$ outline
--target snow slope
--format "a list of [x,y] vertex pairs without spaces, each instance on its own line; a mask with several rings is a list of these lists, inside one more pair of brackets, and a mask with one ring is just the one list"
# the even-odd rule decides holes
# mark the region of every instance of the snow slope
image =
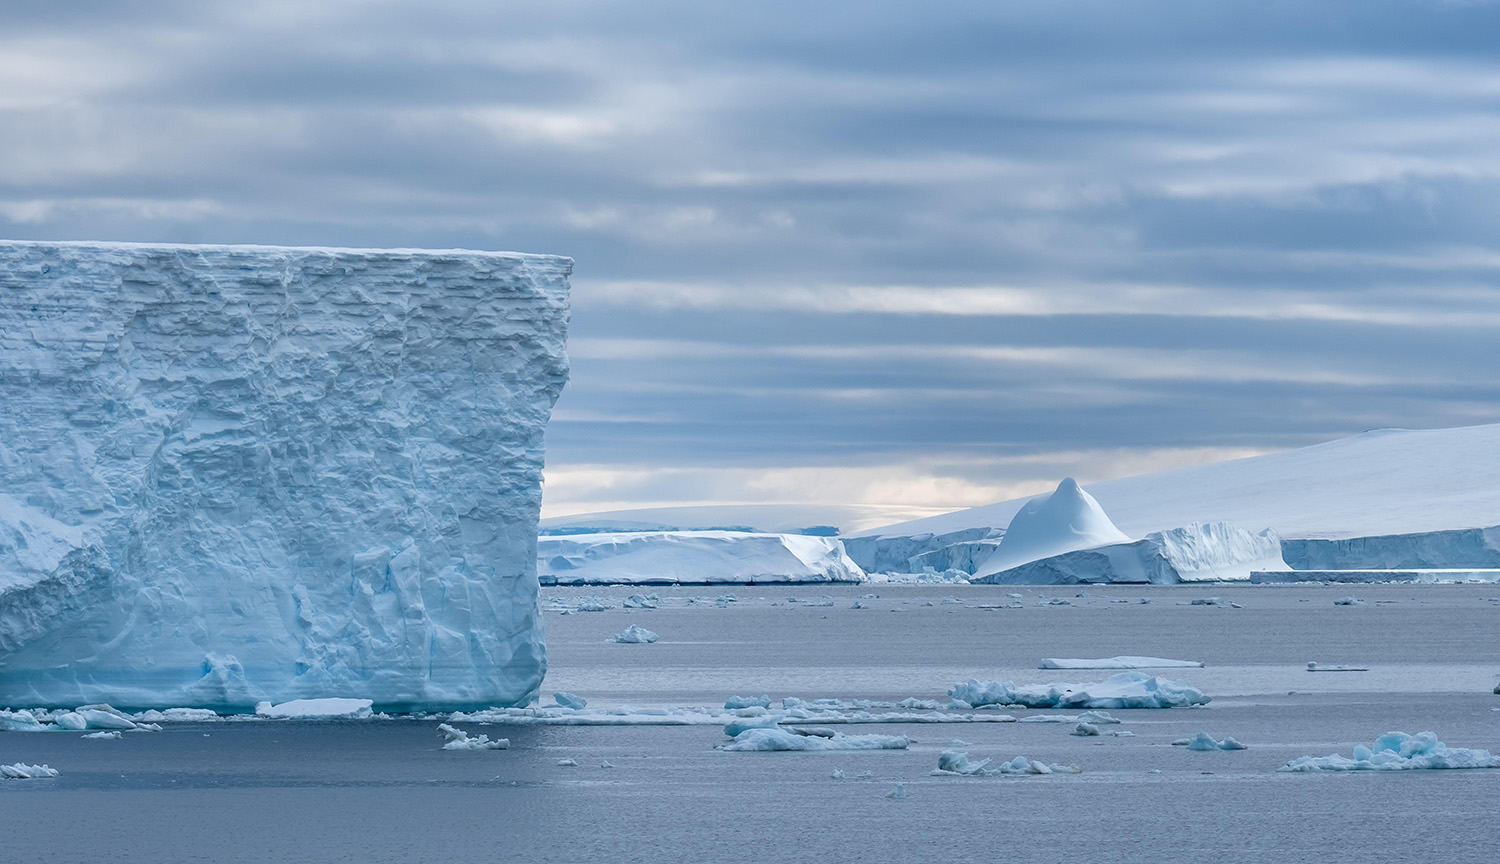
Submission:
[[[1089,492],[1122,531],[1136,536],[1198,522],[1227,521],[1254,532],[1269,527],[1284,537],[1350,537],[1500,526],[1500,424],[1434,430],[1378,430],[1314,446],[1233,461],[1092,484]],[[1030,499],[1017,499],[861,532],[858,536],[906,536],[1005,526]]]
[[485,252],[0,242],[0,502],[0,706],[74,705],[105,701],[138,708],[187,705],[245,711],[262,701],[331,697],[369,699],[390,710],[526,703],[545,671],[534,568],[544,429],[567,375],[568,258]]
[[856,582],[865,579],[863,571],[848,558],[839,539],[818,536],[720,531],[693,531],[544,536],[538,540],[538,573],[543,584],[692,584],[792,582]]
[[1051,495],[1029,501],[1016,512],[994,552],[982,563],[976,575],[983,576],[999,572],[1034,560],[1112,543],[1128,543],[1131,539],[1116,528],[1094,498],[1080,488],[1072,478],[1065,478]]

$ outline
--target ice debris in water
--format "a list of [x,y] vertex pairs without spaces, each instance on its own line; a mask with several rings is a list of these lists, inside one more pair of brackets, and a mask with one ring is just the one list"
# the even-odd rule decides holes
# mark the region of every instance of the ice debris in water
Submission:
[[648,595],[632,594],[622,604],[624,608],[634,608],[653,609],[657,608],[658,602],[658,596],[655,594]]
[[1099,728],[1095,725],[1087,723],[1079,722],[1070,734],[1074,736],[1085,737],[1096,737],[1101,735]]
[[893,789],[886,793],[885,798],[895,800],[904,800],[909,797],[905,784],[897,784]]
[[119,740],[122,736],[122,732],[118,730],[112,730],[108,731],[100,731],[79,736],[84,739],[103,740]]
[[609,638],[608,642],[622,644],[644,644],[655,643],[659,637],[657,633],[632,624],[623,631]]
[[1352,759],[1335,754],[1322,757],[1303,756],[1290,761],[1277,770],[1284,772],[1296,772],[1500,768],[1500,758],[1483,749],[1451,748],[1440,742],[1432,731],[1425,731],[1414,736],[1401,732],[1388,732],[1369,746],[1359,745],[1354,748]]
[[7,779],[42,779],[58,777],[59,772],[46,765],[29,765],[18,762],[10,765],[0,765],[0,778]]
[[31,713],[24,711],[18,711],[0,710],[0,731],[15,732],[39,732],[46,731],[49,727],[44,725]]
[[756,696],[731,696],[725,701],[724,706],[726,710],[736,710],[756,707],[769,709],[772,699],[767,695]]
[[752,728],[742,732],[730,743],[719,745],[718,749],[729,751],[797,751],[870,750],[907,749],[910,740],[903,736],[867,735],[847,735],[835,734],[831,737],[810,736],[780,728]]
[[868,607],[860,600],[857,600],[849,607],[852,609],[864,609]]
[[600,612],[615,608],[612,604],[602,598],[592,597],[587,597],[579,600],[579,602],[573,607],[574,611],[583,612]]
[[560,706],[569,709],[582,710],[587,706],[587,701],[585,698],[568,691],[553,693],[555,702]]
[[1019,686],[1011,682],[981,682],[974,680],[954,685],[949,691],[950,697],[976,707],[987,705],[1019,705],[1032,708],[1090,708],[1105,709],[1186,707],[1205,704],[1211,700],[1200,691],[1183,683],[1132,671],[1111,676],[1103,682],[1077,685],[1060,684],[1028,685]]
[[600,769],[611,769],[615,767],[614,765],[607,760],[603,760],[600,765]]
[[441,749],[446,750],[461,751],[494,750],[509,749],[509,740],[504,738],[492,740],[482,734],[476,737],[472,737],[467,733],[448,724],[440,724],[438,730],[444,734],[446,741]]
[[1081,769],[1075,766],[1043,763],[1018,756],[1008,762],[1002,762],[994,767],[988,767],[993,760],[988,759],[978,762],[971,761],[965,751],[948,750],[940,753],[938,768],[931,773],[938,775],[984,776],[991,775],[1044,775],[1058,773],[1080,773]]
[[256,707],[256,714],[261,717],[273,719],[366,719],[372,716],[372,700],[349,698],[317,698],[315,699],[299,699],[273,705],[269,702],[261,702]]
[[1227,737],[1221,741],[1216,739],[1204,732],[1199,732],[1193,738],[1182,739],[1172,742],[1173,746],[1183,746],[1192,751],[1212,751],[1216,750],[1229,751],[1244,750],[1248,747],[1231,737]]
[[1332,664],[1321,664],[1314,662],[1307,663],[1307,671],[1312,672],[1362,672],[1369,671],[1368,667],[1350,665]]
[[568,767],[577,767],[578,765],[577,761],[571,758],[565,758],[558,760],[556,764],[559,766]]
[[845,780],[864,780],[873,779],[874,775],[872,771],[863,771],[856,773],[852,773],[846,772],[841,769],[835,768],[830,775],[832,779]]
[[1199,661],[1192,661],[1140,656],[1117,656],[1112,658],[1092,659],[1054,658],[1042,658],[1037,667],[1041,669],[1090,669],[1113,670],[1156,668],[1201,668],[1204,664]]
[[770,714],[760,716],[737,719],[725,724],[723,733],[732,738],[749,729],[764,728],[771,728],[777,726],[784,717]]
[[1347,606],[1360,605],[1364,605],[1365,601],[1361,598],[1353,596],[1347,596],[1338,598],[1333,601],[1334,605]]

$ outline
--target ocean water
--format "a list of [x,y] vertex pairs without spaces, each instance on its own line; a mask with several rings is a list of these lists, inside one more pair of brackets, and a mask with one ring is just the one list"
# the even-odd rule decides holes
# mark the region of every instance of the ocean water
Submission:
[[[662,608],[546,615],[551,667],[545,691],[574,690],[595,705],[719,705],[728,694],[886,699],[939,698],[960,679],[1094,682],[1110,672],[1036,670],[1038,658],[1139,654],[1205,661],[1206,668],[1161,671],[1205,690],[1214,700],[1205,708],[1114,712],[1135,738],[1078,738],[1058,723],[847,727],[844,731],[910,735],[910,750],[839,753],[727,753],[713,748],[726,740],[718,727],[467,727],[512,740],[507,751],[445,752],[433,721],[172,724],[163,732],[95,742],[70,734],[0,734],[0,761],[46,762],[64,773],[53,781],[0,781],[0,827],[13,860],[107,857],[111,861],[426,861],[446,859],[549,862],[906,861],[916,860],[1342,862],[1495,861],[1500,851],[1488,814],[1500,786],[1500,770],[1338,775],[1279,775],[1274,769],[1297,755],[1345,753],[1389,730],[1433,730],[1449,745],[1500,749],[1500,697],[1491,693],[1500,669],[1500,586],[1221,586],[1017,589],[998,586],[654,588]],[[1024,756],[1083,768],[1077,775],[960,778],[929,775],[954,738],[975,758]],[[1169,745],[1200,730],[1250,744],[1247,751],[1198,753]],[[613,645],[604,640],[633,622],[662,634],[654,645]],[[633,590],[547,589],[565,604],[593,595],[617,603]],[[1365,673],[1308,673],[1307,661],[1368,665]],[[1188,601],[1213,595],[1244,608],[1190,606]],[[869,780],[832,780],[834,769],[873,774]],[[905,801],[883,797],[899,782],[909,790]],[[1072,606],[1037,606],[1043,597],[1066,597]],[[1365,604],[1334,607],[1333,599],[1352,594]],[[724,609],[711,602],[726,592],[737,598]],[[787,602],[828,597],[832,607]]]

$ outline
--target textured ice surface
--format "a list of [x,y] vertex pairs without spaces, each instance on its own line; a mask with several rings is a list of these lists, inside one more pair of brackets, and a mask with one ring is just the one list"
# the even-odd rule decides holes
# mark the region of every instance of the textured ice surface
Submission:
[[867,735],[836,735],[829,737],[802,734],[782,728],[754,728],[742,732],[730,743],[719,745],[719,749],[730,751],[812,751],[906,749],[910,740],[903,736]]
[[372,700],[364,699],[340,698],[327,698],[295,700],[278,704],[262,703],[255,708],[257,716],[274,719],[362,719],[370,717],[372,713]]
[[1500,768],[1500,758],[1483,749],[1451,748],[1438,740],[1433,732],[1427,731],[1414,736],[1401,732],[1388,732],[1369,746],[1355,746],[1352,758],[1335,755],[1320,757],[1303,756],[1292,760],[1277,770],[1288,772],[1494,768]]
[[1252,572],[1284,567],[1279,537],[1269,530],[1253,533],[1223,522],[1206,524],[1196,523],[1165,531],[1153,532],[1138,541],[1114,543],[1043,558],[996,572],[987,566],[987,575],[973,577],[975,583],[1023,584],[1132,583],[1169,584],[1198,581],[1248,580]]
[[1089,708],[1104,709],[1189,707],[1208,703],[1209,698],[1200,691],[1183,683],[1135,672],[1122,672],[1099,683],[1072,685],[1067,684],[1017,685],[1012,682],[981,682],[974,680],[954,685],[949,691],[950,697],[976,707],[987,705],[1017,705],[1032,708]]
[[185,705],[245,710],[260,701],[327,696],[365,697],[395,710],[523,703],[533,697],[545,671],[534,574],[544,427],[565,380],[569,259],[502,253],[25,243],[0,243],[0,557],[0,705],[70,705],[103,700],[134,707]]
[[631,624],[623,631],[614,635],[607,641],[619,644],[648,644],[657,642],[659,637],[656,632]]
[[1336,538],[1289,538],[1283,542],[1283,556],[1288,566],[1297,570],[1385,570],[1440,569],[1500,569],[1500,527],[1466,529]]
[[59,776],[59,772],[46,765],[28,765],[20,762],[8,765],[0,765],[0,779],[47,779]]
[[1235,751],[1248,749],[1247,746],[1230,737],[1218,741],[1203,731],[1190,738],[1173,744],[1180,744],[1190,751]]
[[1000,763],[994,767],[988,767],[993,760],[989,759],[978,761],[971,760],[966,752],[949,750],[940,753],[938,768],[931,773],[935,775],[981,776],[990,775],[1046,775],[1058,773],[1079,773],[1081,769],[1068,765],[1052,765],[1018,756],[1009,761]]
[[1138,656],[1118,656],[1110,658],[1095,659],[1043,658],[1038,665],[1039,669],[1134,669],[1157,668],[1196,668],[1204,666],[1202,662]]
[[866,574],[848,557],[840,540],[832,537],[723,531],[686,531],[545,536],[538,541],[538,574],[544,585],[618,584],[746,584],[796,582],[862,582]]
[[1129,543],[1131,539],[1117,529],[1093,497],[1081,489],[1073,479],[1067,477],[1050,496],[1032,500],[1019,509],[1011,520],[995,550],[975,572],[976,579],[1043,558],[1111,543]]
[[471,736],[466,732],[447,724],[440,724],[438,730],[444,735],[445,741],[441,749],[453,751],[472,751],[509,749],[509,739],[502,738],[492,740],[486,735]]

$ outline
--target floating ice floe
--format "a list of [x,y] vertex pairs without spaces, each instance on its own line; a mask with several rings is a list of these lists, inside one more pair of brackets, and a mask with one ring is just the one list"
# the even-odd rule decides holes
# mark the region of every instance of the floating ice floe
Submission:
[[729,722],[724,727],[724,733],[732,738],[750,729],[761,728],[771,728],[777,726],[784,717],[776,715],[767,714],[760,716],[743,718]]
[[558,760],[556,764],[563,767],[578,767],[578,762],[574,759],[566,757]]
[[119,740],[122,736],[122,732],[114,729],[109,731],[100,731],[79,736],[84,739],[103,740]]
[[1211,597],[1209,598],[1199,598],[1191,600],[1189,605],[1194,606],[1207,606],[1237,608],[1244,608],[1239,604],[1228,601],[1221,597]]
[[1200,668],[1204,666],[1203,662],[1140,656],[1118,656],[1110,658],[1096,659],[1042,658],[1037,667],[1043,669],[1083,669],[1120,670],[1154,668]]
[[273,705],[268,702],[261,702],[256,707],[256,715],[264,718],[283,719],[325,720],[330,719],[366,719],[372,716],[372,699],[333,698],[299,699]]
[[483,734],[473,737],[466,732],[447,724],[440,724],[438,729],[445,737],[445,742],[442,746],[442,750],[463,751],[496,750],[508,749],[510,740],[503,738],[492,740]]
[[904,800],[910,796],[904,784],[897,784],[894,788],[889,791],[884,797],[888,799],[897,800]]
[[1046,763],[1030,760],[1022,756],[1018,756],[1007,762],[1002,762],[994,767],[989,767],[993,760],[987,759],[978,762],[971,760],[966,752],[953,750],[940,753],[938,768],[931,773],[935,775],[982,776],[991,775],[1047,775],[1057,773],[1080,773],[1081,769],[1076,766]]
[[18,711],[0,710],[0,731],[19,732],[38,732],[47,731],[49,727],[43,725],[32,713],[25,711]]
[[1211,700],[1200,691],[1183,683],[1135,672],[1122,672],[1099,683],[1073,685],[1057,683],[1019,686],[1011,682],[981,682],[974,680],[954,685],[949,692],[950,697],[976,707],[987,705],[1019,705],[1032,708],[1090,708],[1107,709],[1188,707],[1207,703]]
[[1242,744],[1230,736],[1220,741],[1201,731],[1191,738],[1182,739],[1172,742],[1173,746],[1183,746],[1192,751],[1235,751],[1248,749],[1247,745]]
[[1353,596],[1340,597],[1333,601],[1334,605],[1347,606],[1364,605],[1365,601],[1361,598]]
[[770,696],[764,694],[757,697],[730,696],[723,705],[728,710],[735,710],[756,707],[769,708],[772,700]]
[[647,595],[633,594],[626,598],[622,605],[625,608],[634,608],[653,609],[657,608],[658,602],[658,596],[655,594]]
[[1292,760],[1277,770],[1284,772],[1300,772],[1496,768],[1500,768],[1500,758],[1483,749],[1451,748],[1440,742],[1432,731],[1426,731],[1414,736],[1401,732],[1388,732],[1367,747],[1362,745],[1354,747],[1352,759],[1335,754],[1322,757],[1303,756]]
[[1321,664],[1314,662],[1307,663],[1307,671],[1312,672],[1362,672],[1369,671],[1368,667],[1350,665],[1332,664]]
[[1059,724],[1078,723],[1089,723],[1095,725],[1110,725],[1122,723],[1121,721],[1106,712],[1100,711],[1090,711],[1075,715],[1043,714],[1026,716],[1019,718],[1018,722],[1025,723],[1055,723]]
[[45,779],[59,777],[59,771],[46,765],[29,765],[20,762],[10,765],[0,765],[0,779]]
[[718,749],[737,752],[758,751],[796,751],[873,750],[906,749],[910,741],[904,736],[867,735],[847,735],[835,734],[831,737],[803,735],[783,728],[754,728],[742,732],[730,743],[719,745]]
[[838,780],[864,780],[873,779],[874,775],[873,771],[863,771],[856,773],[845,772],[841,769],[834,768],[831,773],[830,778]]
[[587,705],[587,700],[583,697],[567,691],[553,693],[556,702],[558,706],[576,710],[585,708]]
[[632,624],[623,631],[609,638],[608,642],[620,644],[648,644],[657,642],[659,638],[657,633]]

